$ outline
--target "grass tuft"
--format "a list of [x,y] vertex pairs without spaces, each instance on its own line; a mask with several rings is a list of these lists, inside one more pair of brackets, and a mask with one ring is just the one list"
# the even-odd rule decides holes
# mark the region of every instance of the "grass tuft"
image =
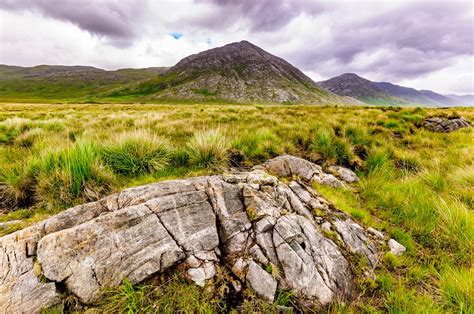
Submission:
[[169,144],[160,138],[149,132],[143,130],[139,131],[127,132],[120,134],[102,148],[102,156],[106,164],[118,174],[129,176],[137,176],[162,170],[168,166],[170,159],[170,151]]
[[36,195],[38,199],[51,206],[71,206],[79,199],[86,201],[96,200],[107,193],[111,191],[113,177],[109,170],[100,162],[100,150],[93,142],[79,142],[72,146],[58,150],[53,150],[45,153],[41,156],[30,163],[29,168],[29,175],[36,182]]
[[189,157],[189,164],[194,167],[199,168],[205,168],[211,171],[222,171],[228,166],[228,150],[230,146],[228,140],[220,129],[213,130],[202,132],[197,132],[186,145],[187,150]]

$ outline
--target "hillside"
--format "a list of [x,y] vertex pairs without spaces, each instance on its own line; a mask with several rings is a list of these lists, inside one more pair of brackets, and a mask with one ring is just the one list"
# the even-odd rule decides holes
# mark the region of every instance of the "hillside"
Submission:
[[246,41],[241,41],[205,51],[185,58],[180,61],[159,79],[155,81],[151,80],[132,88],[127,87],[123,90],[116,92],[112,95],[125,95],[129,94],[148,95],[153,98],[202,99],[218,99],[242,102],[297,102],[314,103],[343,102],[347,101],[319,87],[306,75],[283,59],[275,56]]
[[338,95],[352,97],[368,104],[387,105],[420,105],[434,107],[464,106],[469,105],[469,95],[465,97],[453,95],[444,95],[428,90],[419,90],[394,84],[389,82],[374,82],[359,76],[353,73],[347,73],[318,83],[318,85]]
[[458,103],[459,104],[463,106],[474,106],[474,95],[469,94],[463,95],[447,94],[449,95],[443,95],[445,96],[452,99],[456,100]]
[[404,100],[408,102],[433,106],[439,106],[442,104],[435,100],[415,89],[401,86],[387,82],[373,82],[374,85],[383,90],[387,93],[394,96]]
[[404,101],[391,95],[377,86],[372,82],[353,73],[347,73],[318,83],[318,85],[338,95],[343,96],[352,97],[356,99],[369,104],[384,105],[395,105],[404,104]]
[[6,101],[13,100],[29,100],[33,101],[38,100],[84,100],[91,99],[98,94],[103,93],[130,83],[143,81],[157,76],[167,70],[167,68],[159,67],[155,68],[133,69],[122,69],[114,71],[109,71],[87,66],[67,66],[43,65],[32,67],[24,67],[0,65],[0,100]]
[[0,65],[0,101],[37,101],[46,100],[90,102],[97,101],[140,101],[151,102],[159,100],[201,100],[210,101],[302,103],[318,104],[325,103],[358,103],[353,99],[340,97],[319,87],[301,71],[281,58],[275,56],[246,41],[241,41],[186,57],[170,68],[123,69],[114,71],[108,71],[92,67],[78,66],[53,66],[43,65],[30,68]]

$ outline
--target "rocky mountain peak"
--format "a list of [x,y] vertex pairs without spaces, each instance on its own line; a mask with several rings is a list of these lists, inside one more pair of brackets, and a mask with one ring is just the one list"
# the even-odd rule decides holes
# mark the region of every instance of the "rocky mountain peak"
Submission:
[[180,84],[175,87],[164,92],[163,95],[167,97],[194,98],[202,96],[241,101],[275,101],[279,102],[288,101],[328,102],[342,102],[337,96],[318,87],[315,82],[298,69],[283,59],[271,54],[251,43],[244,40],[204,51],[184,58],[169,70],[167,74],[179,80]]
[[369,103],[376,103],[395,102],[400,101],[389,94],[369,80],[361,77],[354,73],[346,73],[339,76],[318,83],[318,85],[338,95],[343,96],[353,97],[361,101]]

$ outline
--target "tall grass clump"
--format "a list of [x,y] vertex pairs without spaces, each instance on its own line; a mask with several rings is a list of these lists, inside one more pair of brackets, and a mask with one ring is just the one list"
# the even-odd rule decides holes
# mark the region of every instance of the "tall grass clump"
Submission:
[[176,277],[171,279],[161,286],[145,285],[132,285],[129,280],[124,279],[122,285],[117,288],[106,291],[104,301],[101,306],[105,313],[218,313],[226,310],[221,295],[214,295],[211,291],[202,289],[196,285],[188,282]]
[[449,265],[446,269],[442,270],[438,276],[440,281],[440,288],[446,300],[455,308],[457,313],[474,313],[474,267],[466,268],[455,268]]
[[352,154],[350,146],[344,139],[336,137],[331,131],[324,129],[317,131],[317,132],[312,143],[311,148],[317,159],[318,159],[326,164],[334,164],[347,165],[351,158]]
[[189,164],[194,167],[201,168],[206,168],[212,171],[222,171],[228,166],[228,150],[230,146],[228,140],[221,130],[216,129],[214,130],[197,132],[186,145],[187,150],[189,157]]
[[143,130],[128,132],[120,134],[102,148],[102,156],[105,163],[113,169],[116,173],[127,176],[137,176],[162,170],[168,166],[170,159],[170,153],[171,151],[167,142],[153,134]]
[[29,168],[29,174],[36,182],[36,193],[38,198],[50,206],[71,206],[77,198],[86,201],[95,200],[111,190],[113,178],[111,172],[100,162],[100,150],[94,143],[81,141],[72,146],[61,149],[49,151],[31,162]]
[[268,159],[284,153],[283,147],[284,145],[281,140],[281,138],[268,129],[261,129],[254,132],[249,132],[238,138],[233,142],[233,146],[236,150],[240,151],[244,154],[246,158],[256,162],[262,162]]
[[31,204],[33,200],[33,183],[27,175],[24,164],[22,163],[9,167],[4,167],[0,168],[0,211],[4,210],[8,211],[16,209],[16,208],[26,206]]
[[370,138],[367,134],[366,131],[359,127],[348,126],[345,130],[344,135],[349,141],[353,147],[353,150],[356,155],[363,159],[365,159],[372,144],[372,140]]
[[384,169],[384,170],[389,171],[393,168],[393,164],[391,158],[392,156],[390,152],[386,150],[377,149],[370,152],[366,159],[365,166],[366,171],[369,173]]

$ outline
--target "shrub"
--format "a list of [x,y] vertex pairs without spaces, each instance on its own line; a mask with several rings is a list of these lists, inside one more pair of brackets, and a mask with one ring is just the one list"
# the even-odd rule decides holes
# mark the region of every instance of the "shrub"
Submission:
[[195,167],[218,171],[224,170],[228,163],[228,152],[229,144],[226,138],[220,130],[210,130],[212,131],[199,132],[195,134],[187,144],[187,151],[189,155],[189,161],[190,165]]
[[111,167],[116,173],[129,176],[136,176],[161,170],[168,166],[170,159],[170,150],[168,144],[164,141],[151,133],[141,130],[142,131],[127,132],[120,134],[113,140],[102,148],[102,156],[105,163]]
[[399,127],[399,123],[397,121],[391,120],[384,123],[384,125],[385,127],[390,129],[394,129]]
[[82,198],[87,201],[95,200],[111,190],[112,176],[106,167],[100,162],[99,153],[97,146],[90,142],[78,142],[73,146],[63,149],[47,152],[39,158],[31,162],[29,166],[29,176],[33,178],[37,182],[36,189],[37,195],[41,201],[54,206],[67,206],[72,205],[77,198]]

